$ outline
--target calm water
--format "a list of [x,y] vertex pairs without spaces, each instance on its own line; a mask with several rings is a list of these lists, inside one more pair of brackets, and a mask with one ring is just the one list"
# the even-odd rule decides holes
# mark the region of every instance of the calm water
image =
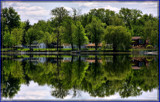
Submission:
[[37,99],[44,100],[102,100],[126,100],[124,99],[133,100],[158,100],[158,56],[141,56],[125,55],[91,56],[38,56],[32,55],[34,56],[6,56],[2,58],[2,100],[28,100],[32,99],[37,100]]

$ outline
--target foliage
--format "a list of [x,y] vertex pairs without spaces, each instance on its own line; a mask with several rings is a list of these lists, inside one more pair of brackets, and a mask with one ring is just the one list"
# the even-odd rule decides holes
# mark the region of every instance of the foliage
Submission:
[[78,22],[80,21],[76,22],[76,26],[74,34],[74,42],[78,47],[80,51],[81,49],[81,45],[82,45],[88,42],[88,38],[87,37],[84,29],[80,22]]
[[23,33],[23,29],[19,28],[19,29],[16,28],[12,30],[11,35],[12,46],[13,46],[17,45],[22,44],[22,39]]
[[62,38],[63,36],[63,42],[66,43],[71,44],[72,48],[73,51],[73,38],[75,30],[75,26],[72,20],[73,19],[68,19],[64,21],[66,22],[63,23],[64,28],[64,32]]
[[105,24],[100,21],[102,20],[100,20],[95,17],[93,17],[92,20],[92,22],[86,26],[86,28],[88,32],[88,36],[90,36],[91,42],[94,43],[95,43],[95,49],[97,50],[98,43],[102,42],[101,41],[102,35],[104,32],[104,28]]
[[122,50],[126,51],[124,50],[129,50],[131,41],[131,34],[128,32],[127,31],[125,27],[119,26],[108,26],[105,32],[104,38],[104,42],[105,41],[110,44],[113,44],[113,50],[116,51],[119,49]]
[[1,28],[5,28],[7,26],[9,30],[10,33],[12,29],[15,28],[19,27],[20,25],[20,17],[13,7],[8,7],[10,8],[3,8],[2,11],[2,23],[3,27]]
[[[19,90],[21,84],[26,84],[28,85],[31,80],[41,85],[45,85],[46,84],[54,88],[51,93],[53,97],[54,96],[58,98],[64,98],[69,94],[69,90],[73,90],[73,98],[78,94],[78,90],[81,90],[87,92],[92,96],[97,97],[103,97],[113,95],[118,92],[122,98],[133,96],[138,96],[142,94],[142,91],[152,91],[153,89],[158,87],[158,59],[154,56],[148,58],[154,59],[146,62],[149,64],[142,66],[140,70],[134,70],[130,67],[132,67],[131,58],[127,55],[119,56],[121,55],[105,56],[94,56],[84,57],[88,58],[94,59],[94,62],[88,63],[83,57],[79,56],[78,57],[72,56],[56,56],[50,57],[44,62],[39,62],[31,61],[32,57],[30,56],[27,61],[20,62],[20,61],[5,58],[2,63],[3,67],[2,78],[2,97],[8,97],[12,98]],[[63,61],[59,58],[71,58],[71,61]],[[43,57],[34,56],[33,58],[38,58],[38,59]],[[147,59],[148,57],[145,58],[142,59]],[[53,61],[57,60],[57,62]],[[102,59],[102,61],[99,60]]]

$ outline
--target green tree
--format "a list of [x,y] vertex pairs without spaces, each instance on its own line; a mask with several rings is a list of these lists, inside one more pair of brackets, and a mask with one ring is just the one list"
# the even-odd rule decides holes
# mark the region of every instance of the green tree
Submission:
[[31,28],[27,31],[27,32],[25,36],[25,39],[28,45],[29,43],[30,47],[30,51],[31,49],[31,45],[33,42],[34,41],[40,41],[40,39],[43,34],[43,32],[41,31],[36,31],[38,30],[33,28],[33,27]]
[[11,32],[11,36],[12,46],[13,46],[17,45],[22,44],[22,39],[23,33],[23,29],[19,28],[18,30],[18,28],[14,28]]
[[72,50],[73,52],[73,38],[75,27],[74,23],[73,23],[72,19],[69,19],[65,20],[65,21],[63,25],[64,27],[64,33],[62,37],[63,37],[63,39],[64,43],[68,43],[71,44]]
[[6,31],[7,32],[2,33],[4,34],[3,37],[3,43],[2,41],[3,46],[10,48],[9,47],[11,46],[12,42],[11,41],[11,37],[10,33]]
[[150,40],[150,44],[154,45],[152,46],[157,46],[158,44],[158,20],[154,21],[152,20],[148,20],[150,21],[145,22],[144,28],[144,32],[143,36],[145,40]]
[[134,9],[122,8],[121,9],[119,12],[120,16],[123,20],[126,25],[129,29],[132,29],[132,24],[135,24],[136,22],[139,18],[140,17],[142,16],[142,11]]
[[125,27],[119,26],[108,26],[105,32],[104,39],[106,42],[107,43],[113,44],[113,51],[117,51],[118,49],[122,50],[126,51],[124,50],[129,50],[131,41],[131,35],[128,31],[127,33],[127,29]]
[[23,39],[22,44],[26,45],[25,44],[27,43],[25,39],[25,36],[28,30],[31,26],[29,20],[25,21],[24,31],[23,35]]
[[74,42],[78,47],[80,51],[81,49],[81,45],[82,45],[88,42],[88,39],[85,33],[85,31],[83,27],[79,21],[77,21],[76,24],[76,26],[74,34]]
[[64,19],[65,18],[69,15],[69,11],[68,11],[63,7],[61,7],[57,8],[59,7],[56,8],[51,10],[51,14],[54,16],[54,19],[56,23],[54,23],[58,26],[60,26],[62,23]]
[[43,36],[41,40],[42,40],[42,43],[43,41],[46,45],[47,48],[50,43],[51,45],[52,39],[52,35],[47,32],[46,32],[42,34],[44,35]]
[[54,26],[55,28],[55,32],[57,39],[56,37],[57,41],[57,52],[58,50],[58,45],[62,46],[61,45],[61,42],[62,38],[60,32],[62,31],[62,27],[59,27],[63,25],[62,24],[64,20],[64,19],[68,17],[69,13],[64,7],[61,7],[57,8],[59,7],[56,8],[51,10],[51,14],[54,16],[53,21]]
[[92,22],[88,25],[86,27],[87,30],[89,35],[91,36],[91,42],[95,43],[95,50],[97,50],[98,43],[102,42],[101,41],[102,35],[104,32],[104,26],[105,24],[101,22],[102,21],[94,17],[92,18]]
[[10,7],[8,8],[3,8],[2,11],[2,20],[3,18],[2,23],[2,28],[5,28],[7,26],[9,30],[10,34],[12,29],[20,26],[20,17],[17,12],[12,8],[14,7]]

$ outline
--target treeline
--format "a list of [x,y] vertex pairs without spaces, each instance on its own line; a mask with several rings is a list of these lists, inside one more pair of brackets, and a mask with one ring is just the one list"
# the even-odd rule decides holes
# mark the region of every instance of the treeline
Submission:
[[121,8],[118,14],[108,9],[102,9],[104,8],[90,10],[87,14],[80,14],[78,9],[73,9],[73,13],[68,11],[63,7],[56,8],[51,10],[52,18],[47,21],[41,20],[34,24],[35,25],[30,25],[30,21],[22,22],[20,21],[20,17],[16,11],[11,7],[7,8],[2,8],[2,25],[3,47],[11,47],[22,44],[25,45],[31,45],[34,41],[38,41],[39,43],[44,42],[47,46],[53,43],[57,44],[57,50],[62,50],[58,47],[65,43],[71,44],[73,51],[74,47],[73,45],[77,45],[80,51],[82,44],[95,43],[95,50],[97,50],[98,43],[102,43],[104,49],[107,44],[113,44],[113,51],[120,50],[126,50],[130,49],[131,45],[131,36],[141,36],[145,40],[149,40],[150,45],[157,47],[158,43],[158,18],[154,17],[150,14],[142,14],[142,11],[135,9]]
[[143,66],[138,70],[133,70],[131,60],[128,55],[124,56],[116,55],[108,57],[102,56],[102,63],[98,61],[99,56],[95,56],[95,63],[88,63],[85,61],[81,60],[80,55],[75,61],[75,55],[72,62],[62,62],[58,57],[57,63],[53,63],[53,59],[49,58],[43,63],[39,63],[35,64],[35,63],[30,61],[30,60],[22,62],[10,59],[4,59],[2,63],[3,67],[2,78],[2,97],[8,98],[12,98],[19,92],[21,84],[29,85],[32,80],[40,86],[46,85],[53,87],[51,91],[51,95],[57,98],[63,98],[67,96],[72,89],[73,91],[73,97],[77,95],[80,90],[88,93],[92,96],[97,97],[104,97],[113,95],[117,93],[122,97],[120,98],[126,98],[132,96],[137,96],[141,95],[144,91],[146,92],[151,91],[156,88],[158,88],[158,62],[157,57],[147,57],[149,62],[147,66]]

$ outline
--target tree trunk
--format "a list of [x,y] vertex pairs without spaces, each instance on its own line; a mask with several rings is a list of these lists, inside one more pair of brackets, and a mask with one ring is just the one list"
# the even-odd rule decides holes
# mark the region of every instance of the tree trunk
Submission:
[[116,52],[117,46],[115,45],[113,45],[113,52]]
[[31,41],[30,43],[30,48],[29,46],[31,52]]
[[97,45],[98,45],[96,41],[95,46],[96,52],[97,50]]
[[58,52],[58,48],[59,40],[59,30],[57,33],[57,50]]
[[73,63],[73,56],[72,54],[71,63]]
[[73,47],[73,42],[72,44],[71,42],[72,52],[74,48]]
[[79,43],[79,50],[81,50],[81,45]]
[[61,50],[61,38],[60,40],[60,52]]
[[57,38],[57,52],[58,50],[58,36]]

